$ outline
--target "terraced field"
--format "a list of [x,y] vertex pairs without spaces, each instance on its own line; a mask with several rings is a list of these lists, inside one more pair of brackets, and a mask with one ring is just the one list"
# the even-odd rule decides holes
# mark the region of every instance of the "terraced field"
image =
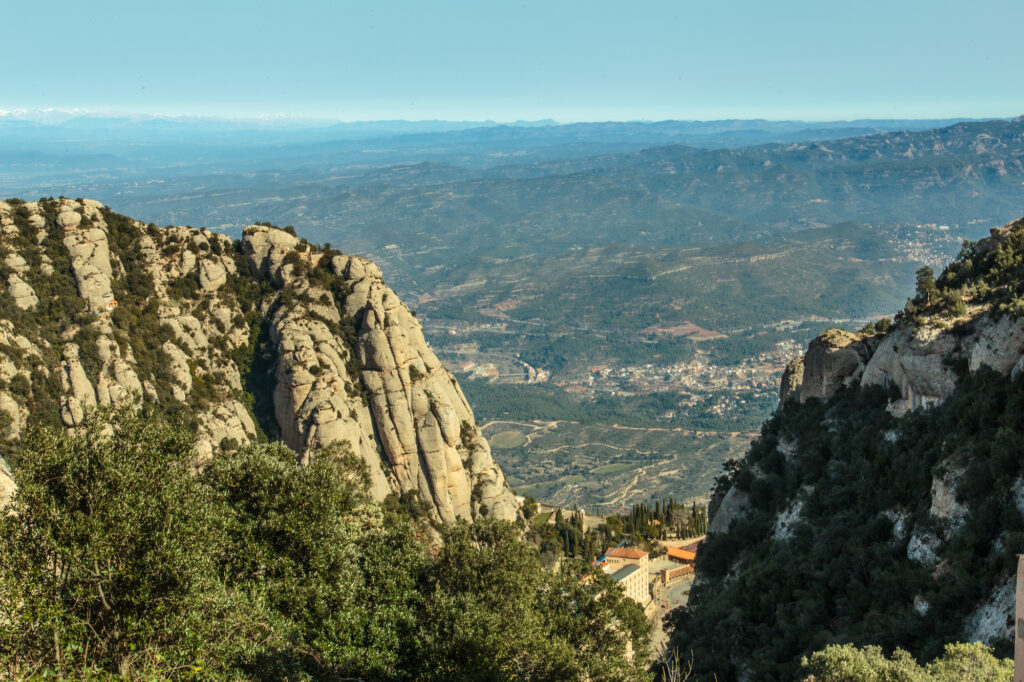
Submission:
[[678,500],[707,497],[724,459],[742,454],[754,434],[712,432],[662,428],[643,428],[561,421],[491,421],[483,425],[483,431],[492,446],[493,453],[515,490],[549,504],[571,507],[574,503],[591,513],[606,514],[627,510],[632,504],[647,500],[673,497]]

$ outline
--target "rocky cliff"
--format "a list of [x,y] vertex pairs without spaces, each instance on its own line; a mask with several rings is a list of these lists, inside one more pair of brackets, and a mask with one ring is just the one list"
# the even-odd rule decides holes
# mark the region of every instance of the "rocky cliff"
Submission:
[[[0,203],[0,277],[7,285],[0,294],[0,431],[12,456],[19,436],[33,420],[74,429],[87,409],[128,400],[179,422],[196,433],[199,465],[223,450],[263,437],[282,439],[304,462],[329,446],[346,445],[367,464],[373,497],[418,493],[434,517],[445,522],[487,516],[514,520],[519,509],[458,385],[428,347],[415,316],[384,283],[380,269],[368,260],[305,243],[292,233],[266,225],[247,226],[240,242],[204,229],[148,226],[117,214],[95,201],[62,199],[27,203],[15,200]],[[0,494],[10,487],[5,466],[0,468]]]
[[1011,648],[1015,554],[1024,550],[1024,289],[1024,219],[993,230],[990,238],[968,244],[937,280],[926,267],[919,271],[916,294],[893,319],[876,322],[855,333],[830,328],[811,342],[805,354],[788,365],[780,386],[780,405],[738,468],[717,487],[708,539],[699,558],[689,611],[677,614],[676,642],[702,652],[719,679],[791,679],[798,676],[800,656],[835,642],[906,648],[922,660],[936,656],[946,642],[982,640],[1006,656]]

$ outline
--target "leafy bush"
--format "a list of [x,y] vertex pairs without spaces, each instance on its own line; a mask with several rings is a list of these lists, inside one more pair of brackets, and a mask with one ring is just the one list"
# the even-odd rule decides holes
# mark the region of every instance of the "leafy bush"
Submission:
[[993,656],[992,649],[980,643],[967,644],[955,643],[946,646],[944,654],[925,666],[919,665],[909,653],[897,648],[890,657],[886,657],[880,647],[870,646],[859,648],[849,645],[832,645],[803,659],[802,665],[811,674],[804,682],[959,682],[966,679],[981,682],[1009,682],[1013,675],[1013,661],[1009,659],[1000,660]]
[[126,410],[94,412],[74,435],[61,429],[33,430],[27,439],[12,511],[0,518],[0,675],[9,680],[42,677],[235,680],[301,680],[358,678],[380,680],[531,679],[558,680],[646,680],[647,623],[641,611],[600,572],[582,563],[566,562],[556,575],[542,569],[536,553],[510,524],[494,521],[451,525],[442,529],[442,548],[432,552],[405,511],[415,500],[381,506],[366,498],[366,475],[357,459],[344,448],[320,452],[305,467],[282,445],[247,445],[221,454],[199,475],[193,474],[193,445],[186,429],[162,425]]

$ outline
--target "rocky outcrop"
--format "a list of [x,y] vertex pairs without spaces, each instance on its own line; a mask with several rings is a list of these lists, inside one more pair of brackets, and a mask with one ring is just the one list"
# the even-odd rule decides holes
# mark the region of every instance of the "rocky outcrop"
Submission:
[[1024,367],[1024,318],[1016,319],[1008,315],[999,316],[985,308],[977,308],[959,327],[900,324],[884,335],[864,336],[833,329],[824,332],[811,342],[805,355],[790,362],[783,376],[780,391],[780,404],[792,395],[803,401],[812,398],[828,399],[841,387],[854,384],[883,386],[891,391],[890,412],[900,416],[913,409],[930,407],[945,400],[956,387],[958,365],[972,372],[985,366],[1005,375]]
[[61,416],[66,426],[71,427],[80,423],[86,409],[95,408],[97,404],[96,393],[80,361],[79,348],[75,343],[67,343],[63,349],[63,359],[60,366],[60,379],[65,398]]
[[966,621],[963,633],[964,641],[971,642],[979,641],[989,646],[993,646],[1013,639],[1013,616],[1015,589],[1015,581],[1011,578],[993,588],[988,598],[973,611]]
[[[105,224],[97,202],[73,202],[61,200],[57,223],[64,231],[64,243],[71,257],[71,266],[78,285],[79,294],[86,302],[89,311],[96,312],[103,311],[115,300],[112,292],[111,281],[113,273]],[[83,223],[83,216],[88,221]]]
[[14,300],[15,305],[24,310],[35,308],[38,303],[38,298],[33,289],[23,280],[16,274],[11,273],[8,278],[7,282],[10,293]]
[[10,500],[17,488],[12,472],[4,459],[0,457],[0,509],[4,508]]
[[292,252],[300,242],[296,237],[284,231],[265,226],[251,225],[245,229],[242,247],[243,253],[247,258],[254,276],[268,278],[279,285],[283,283],[286,274],[284,260],[288,253]]
[[886,335],[863,375],[863,384],[898,388],[898,395],[891,404],[891,412],[902,414],[911,409],[930,406],[945,399],[955,387],[956,377],[946,360],[957,345],[957,340],[949,334],[932,329],[914,329],[901,327]]
[[708,535],[727,532],[734,520],[746,516],[751,509],[750,495],[733,486],[725,495],[720,504],[709,519]]
[[[246,228],[241,247],[255,276],[266,278],[296,293],[296,304],[278,309],[271,320],[270,334],[278,352],[273,403],[276,422],[285,442],[305,457],[336,442],[347,442],[368,466],[374,496],[418,492],[440,520],[472,519],[482,514],[509,520],[517,518],[518,506],[475,423],[473,415],[453,376],[447,371],[426,344],[418,321],[381,278],[379,267],[356,256],[332,255],[325,265],[342,282],[343,298],[294,274],[319,262],[324,255],[293,251],[298,242],[290,235],[260,225]],[[355,344],[350,348],[331,328],[345,324],[353,327]]]
[[[490,516],[514,521],[520,511],[459,387],[426,344],[418,320],[383,281],[380,269],[368,260],[335,252],[320,252],[288,232],[265,225],[250,225],[239,242],[204,229],[148,226],[116,214],[94,201],[59,199],[28,203],[0,201],[0,279],[9,285],[0,295],[0,409],[8,440],[21,437],[32,405],[53,405],[54,419],[69,429],[79,426],[89,410],[116,403],[141,404],[184,421],[196,439],[196,462],[199,467],[220,452],[258,439],[260,432],[283,440],[303,463],[333,447],[348,448],[366,463],[373,498],[417,493],[435,518],[446,522]],[[11,320],[22,319],[16,311],[37,309],[38,329],[16,330]],[[40,301],[42,288],[56,295]]]
[[780,404],[785,402],[791,397],[798,397],[800,388],[803,380],[804,366],[804,357],[800,356],[789,361],[786,366],[781,379],[780,388]]
[[797,397],[801,402],[811,398],[825,399],[844,386],[848,386],[860,379],[878,342],[876,337],[869,337],[833,328],[827,330],[812,340],[805,355],[790,362],[786,369],[780,391],[780,399],[784,400],[791,396]]
[[929,511],[932,517],[939,520],[947,532],[956,530],[960,528],[968,516],[968,509],[956,499],[956,488],[964,473],[964,469],[960,467],[945,472],[940,476],[933,477],[931,492],[931,505]]

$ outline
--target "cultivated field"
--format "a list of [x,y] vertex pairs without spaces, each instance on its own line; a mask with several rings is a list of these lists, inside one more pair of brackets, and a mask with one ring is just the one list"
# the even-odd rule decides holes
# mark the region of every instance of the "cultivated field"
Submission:
[[711,432],[660,428],[644,428],[559,421],[491,421],[483,425],[483,431],[491,444],[494,456],[505,472],[512,487],[520,494],[528,494],[545,503],[567,507],[576,504],[591,513],[607,514],[626,510],[632,504],[647,500],[673,497],[677,500],[707,497],[724,460],[742,454],[750,441],[752,434]]

